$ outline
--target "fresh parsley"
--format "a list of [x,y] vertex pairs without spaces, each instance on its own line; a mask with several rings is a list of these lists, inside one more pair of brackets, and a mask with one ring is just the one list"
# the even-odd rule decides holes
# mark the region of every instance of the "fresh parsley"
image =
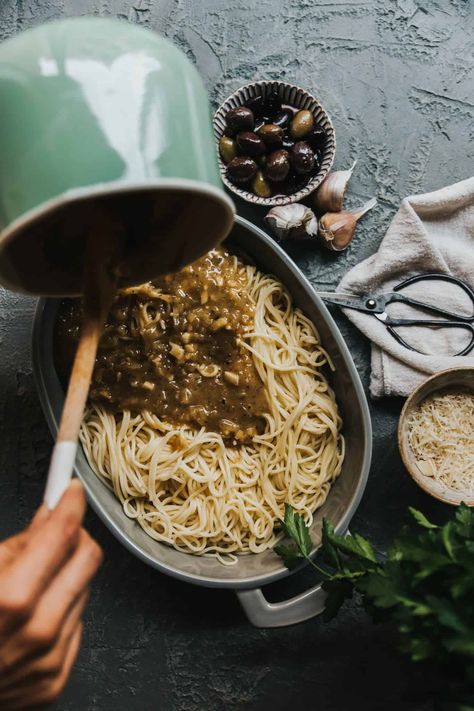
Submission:
[[286,535],[293,543],[292,545],[280,545],[275,546],[274,550],[282,559],[286,567],[291,570],[299,566],[305,560],[314,565],[309,556],[313,547],[309,532],[303,518],[289,504],[285,504],[285,514],[284,521],[280,520],[281,527]]
[[[285,517],[281,524],[284,532],[293,543],[276,545],[275,551],[291,571],[307,559],[324,577],[323,587],[327,594],[325,619],[330,619],[336,615],[342,604],[356,592],[360,594],[364,605],[375,621],[392,619],[398,627],[401,649],[415,661],[427,660],[456,670],[462,676],[464,688],[474,688],[474,511],[461,503],[450,521],[443,526],[434,525],[420,512],[410,507],[412,524],[403,529],[385,556],[378,555],[369,541],[357,534],[344,536],[337,535],[328,520],[323,521],[322,544],[323,558],[328,568],[320,568],[309,558],[313,545],[303,518],[289,505],[285,505]],[[473,702],[471,697],[464,702]]]

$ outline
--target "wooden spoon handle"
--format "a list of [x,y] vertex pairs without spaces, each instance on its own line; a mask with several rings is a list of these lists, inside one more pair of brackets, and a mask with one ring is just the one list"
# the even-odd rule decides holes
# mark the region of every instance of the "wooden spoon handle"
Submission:
[[102,328],[100,321],[84,319],[82,332],[78,345],[70,378],[66,397],[48,474],[48,479],[44,497],[48,508],[53,509],[56,505],[67,487],[71,479],[76,453],[78,436],[87,398],[97,350]]
[[[88,240],[85,264],[85,275],[82,328],[70,378],[57,436],[50,464],[44,498],[49,509],[54,509],[71,480],[76,455],[78,438],[94,367],[97,350],[105,319],[116,291],[116,278],[112,276],[108,266],[113,259],[116,246],[112,241],[111,230],[102,224],[102,233],[97,229],[93,237]],[[97,225],[103,223],[103,216],[98,216]]]
[[85,320],[83,326],[74,361],[57,437],[57,442],[66,441],[77,441],[87,398],[95,361],[97,349],[103,325],[96,320]]

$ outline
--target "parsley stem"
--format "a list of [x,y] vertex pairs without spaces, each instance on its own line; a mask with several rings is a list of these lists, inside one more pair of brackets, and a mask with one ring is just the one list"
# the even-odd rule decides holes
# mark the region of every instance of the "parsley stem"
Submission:
[[305,555],[306,560],[311,564],[314,569],[315,569],[327,578],[331,577],[330,576],[330,573],[317,565],[308,555]]

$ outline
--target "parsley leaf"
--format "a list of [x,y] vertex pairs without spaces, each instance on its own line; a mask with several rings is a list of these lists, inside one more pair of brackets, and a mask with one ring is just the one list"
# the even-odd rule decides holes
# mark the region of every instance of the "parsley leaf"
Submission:
[[410,513],[417,522],[420,525],[428,529],[434,529],[438,528],[438,526],[429,522],[427,518],[421,512],[417,510],[412,507],[407,507]]
[[279,544],[274,547],[274,551],[279,555],[283,562],[286,567],[290,570],[292,570],[299,566],[306,559],[297,548],[296,546],[290,546]]
[[286,536],[292,540],[295,545],[290,546],[279,544],[274,547],[274,551],[279,555],[287,568],[291,571],[298,566],[305,560],[311,564],[318,571],[326,576],[326,571],[323,570],[312,561],[310,557],[311,552],[314,546],[307,527],[302,516],[295,511],[292,506],[286,503],[284,521],[280,520],[280,524]]
[[[328,620],[335,616],[343,604],[357,592],[362,602],[375,621],[390,619],[398,626],[400,649],[409,655],[413,661],[429,660],[443,670],[456,669],[466,690],[474,685],[474,510],[461,503],[451,520],[442,526],[431,523],[422,512],[409,508],[413,524],[403,529],[384,557],[378,556],[370,542],[358,534],[343,536],[337,535],[329,521],[323,519],[322,536],[322,552],[329,569],[324,571],[310,560],[312,542],[303,518],[287,504],[285,508],[285,519],[280,523],[293,545],[277,545],[275,550],[289,569],[293,569],[306,559],[324,575],[323,587],[327,594],[326,608],[323,618]],[[455,700],[467,710],[473,699],[465,693]]]
[[284,521],[281,522],[282,527],[287,536],[293,540],[303,557],[308,556],[311,552],[313,545],[306,525],[302,516],[297,513],[289,504],[285,504],[285,514]]

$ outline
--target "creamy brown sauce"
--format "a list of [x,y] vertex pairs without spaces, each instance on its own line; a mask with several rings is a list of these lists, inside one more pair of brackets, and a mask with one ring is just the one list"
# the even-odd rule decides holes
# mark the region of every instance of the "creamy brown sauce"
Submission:
[[[254,304],[247,291],[247,279],[237,268],[233,257],[222,249],[217,249],[179,272],[161,277],[140,287],[122,290],[117,296],[109,313],[99,346],[89,399],[113,413],[128,409],[136,413],[147,409],[170,424],[202,427],[220,433],[230,441],[245,442],[265,428],[262,414],[268,411],[265,389],[255,368],[251,354],[238,343],[240,337],[254,325]],[[56,361],[59,374],[65,380],[68,376],[80,330],[81,306],[78,299],[66,299],[61,304],[56,325],[55,342]]]

